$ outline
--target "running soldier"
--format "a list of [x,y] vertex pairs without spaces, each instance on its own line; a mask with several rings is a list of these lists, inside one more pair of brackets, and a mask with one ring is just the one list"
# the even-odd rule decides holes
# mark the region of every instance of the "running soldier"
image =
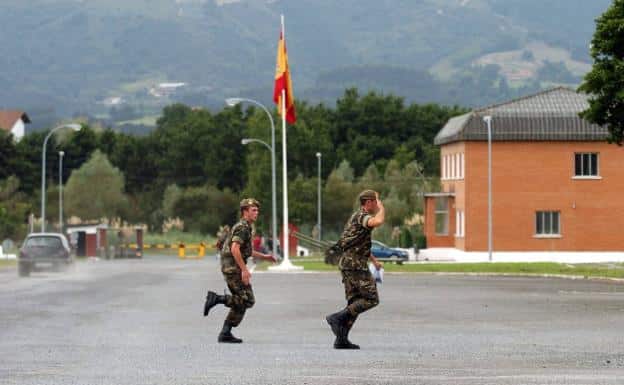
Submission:
[[385,209],[379,198],[378,193],[372,190],[366,190],[359,194],[360,209],[353,214],[346,224],[339,242],[343,250],[339,265],[345,290],[347,305],[344,309],[336,313],[328,315],[326,319],[336,337],[334,344],[334,349],[360,349],[358,345],[351,343],[347,337],[358,316],[364,312],[378,305],[379,299],[376,283],[367,265],[369,259],[378,271],[383,266],[371,253],[372,240],[371,235],[373,229],[383,224],[385,217]]
[[208,291],[204,308],[204,316],[208,315],[211,308],[218,304],[223,304],[230,309],[218,338],[219,343],[241,343],[242,339],[232,336],[231,329],[238,326],[242,320],[247,309],[254,305],[255,300],[251,284],[251,274],[246,265],[248,258],[251,257],[276,262],[274,256],[252,250],[252,242],[253,230],[252,225],[257,219],[259,212],[260,205],[258,201],[248,197],[240,202],[241,220],[234,225],[223,243],[221,257],[221,269],[231,295],[219,295],[212,291]]

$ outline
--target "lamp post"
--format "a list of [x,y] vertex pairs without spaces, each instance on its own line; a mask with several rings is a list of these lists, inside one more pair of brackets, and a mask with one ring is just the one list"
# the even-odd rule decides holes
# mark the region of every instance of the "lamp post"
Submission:
[[276,259],[278,255],[277,250],[277,232],[276,189],[276,171],[275,148],[275,128],[273,118],[271,114],[265,106],[261,103],[252,99],[244,98],[228,98],[225,103],[229,106],[234,106],[243,102],[251,103],[258,106],[263,109],[269,118],[271,126],[271,144],[270,146],[266,143],[257,139],[243,139],[241,144],[245,145],[252,142],[258,142],[265,145],[270,150],[271,154],[272,190],[272,253]]
[[317,206],[317,219],[318,237],[319,242],[322,238],[321,235],[321,180],[321,162],[322,154],[319,152],[317,152],[316,155],[318,162],[318,175],[317,198],[318,199]]
[[45,183],[46,161],[46,149],[47,143],[52,134],[58,130],[64,128],[69,128],[75,131],[81,130],[81,124],[63,124],[52,129],[45,138],[44,140],[42,152],[42,169],[41,192],[41,218],[42,222],[41,227],[41,233],[45,232],[45,204],[46,190]]
[[493,248],[492,239],[492,140],[491,125],[492,117],[490,115],[482,117],[487,126],[488,146],[488,260],[492,263],[492,252]]
[[63,161],[64,151],[59,151],[59,223],[60,233],[63,233]]
[[259,143],[265,146],[270,151],[272,151],[272,147],[267,143],[259,139],[251,138],[244,138],[241,140],[241,144],[246,145],[254,142]]

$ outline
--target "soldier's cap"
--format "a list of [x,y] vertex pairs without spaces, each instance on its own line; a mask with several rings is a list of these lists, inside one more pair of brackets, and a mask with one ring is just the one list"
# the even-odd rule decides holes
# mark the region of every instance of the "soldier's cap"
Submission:
[[358,198],[359,198],[360,201],[367,200],[376,200],[377,198],[377,193],[373,190],[365,190],[360,193]]
[[252,206],[256,206],[254,207],[260,208],[260,202],[253,198],[246,198],[240,201],[240,208],[243,209]]

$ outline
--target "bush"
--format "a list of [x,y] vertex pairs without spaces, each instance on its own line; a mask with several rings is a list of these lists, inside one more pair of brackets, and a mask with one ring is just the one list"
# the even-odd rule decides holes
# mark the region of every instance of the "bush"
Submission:
[[200,232],[206,234],[215,234],[221,225],[226,224],[232,225],[236,220],[238,211],[238,197],[234,193],[227,189],[222,191],[213,186],[206,185],[202,187],[190,187],[181,191],[175,199],[175,201],[170,202],[169,214],[173,217],[177,217],[184,221],[186,230],[192,232]]
[[408,228],[404,227],[401,232],[399,243],[400,247],[404,248],[408,248],[413,247],[414,244],[410,230]]
[[423,234],[421,234],[416,237],[416,246],[418,250],[426,249],[427,247],[426,236]]
[[0,241],[5,238],[18,239],[23,239],[28,232],[27,223],[28,212],[31,211],[31,206],[28,202],[28,198],[22,193],[18,191],[20,184],[19,178],[12,176],[8,178],[0,181]]

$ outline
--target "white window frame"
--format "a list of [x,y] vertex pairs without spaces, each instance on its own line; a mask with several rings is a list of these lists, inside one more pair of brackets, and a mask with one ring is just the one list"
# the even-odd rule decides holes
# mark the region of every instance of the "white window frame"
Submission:
[[450,178],[451,180],[455,179],[455,163],[454,154],[450,154],[452,155],[449,155],[450,159]]
[[461,220],[462,218],[461,225],[461,236],[464,237],[465,237],[465,212],[463,209],[462,211]]
[[459,154],[460,164],[460,179],[465,179],[465,167],[464,158],[464,154],[463,152]]
[[441,180],[461,180],[465,179],[465,156],[463,152],[458,153],[443,155],[441,158]]
[[[539,210],[535,212],[534,233],[534,238],[562,238],[562,230],[561,211],[557,210]],[[543,229],[545,229],[546,215],[550,215],[550,228],[548,232]],[[556,233],[553,232],[554,214],[556,214],[557,222],[557,228],[558,232]],[[538,221],[541,221],[542,233],[538,233]],[[540,218],[540,214],[542,214],[542,218]]]
[[465,219],[464,210],[456,210],[456,226],[455,237],[458,238],[463,238],[465,235]]
[[[600,152],[575,152],[573,155],[573,161],[572,159],[573,167],[573,175],[572,179],[581,180],[599,180],[603,178],[600,175]],[[585,165],[583,160],[585,155],[596,155],[596,175],[587,174],[586,176],[584,173],[584,167]],[[578,175],[576,171],[576,158],[580,155],[581,157],[581,175]],[[589,166],[591,173],[591,162]]]
[[[434,201],[434,216],[435,220],[434,225],[434,229],[436,236],[449,236],[449,211],[450,201],[448,197],[437,197]],[[444,232],[438,232],[438,214],[445,214],[446,220]],[[446,210],[438,210],[438,200],[446,200]]]

